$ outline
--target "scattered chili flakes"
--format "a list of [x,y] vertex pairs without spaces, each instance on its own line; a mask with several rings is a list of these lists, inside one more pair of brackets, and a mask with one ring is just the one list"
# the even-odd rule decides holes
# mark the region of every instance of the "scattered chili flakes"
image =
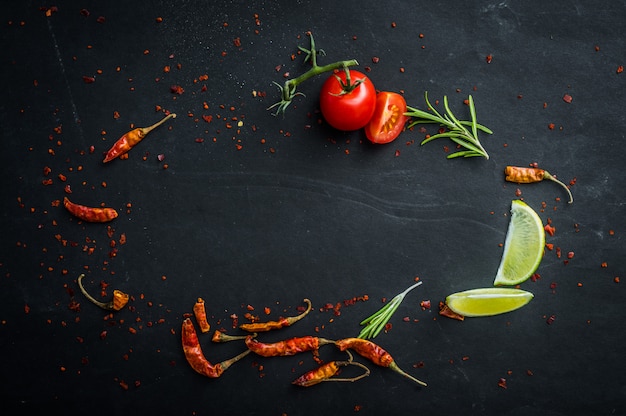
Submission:
[[182,86],[178,85],[173,85],[171,86],[170,87],[170,92],[174,94],[181,95],[184,93],[184,89]]
[[549,326],[550,325],[554,322],[556,318],[555,315],[551,315],[547,318],[546,322]]
[[567,103],[571,103],[573,101],[573,97],[571,95],[567,94],[566,93],[563,97],[563,101],[565,101]]
[[498,381],[498,386],[504,389],[507,389],[507,380],[504,378],[500,378]]
[[431,308],[431,301],[429,300],[424,300],[420,302],[420,307],[423,309],[421,310],[426,310]]
[[615,278],[613,279],[615,283],[620,283],[620,277],[616,276],[617,277],[613,277]]
[[493,56],[492,54],[488,54],[486,57],[486,63],[489,64],[492,62]]
[[619,74],[620,74],[624,71],[624,67],[625,66],[621,65],[616,69],[616,73]]

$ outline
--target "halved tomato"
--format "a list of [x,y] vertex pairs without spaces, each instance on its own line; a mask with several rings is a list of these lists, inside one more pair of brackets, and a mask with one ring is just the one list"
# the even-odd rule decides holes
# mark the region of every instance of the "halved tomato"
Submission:
[[406,102],[402,95],[396,93],[383,91],[377,94],[375,110],[369,122],[365,127],[365,132],[368,139],[373,143],[382,144],[388,143],[396,139],[402,131],[407,120],[405,113],[407,110]]

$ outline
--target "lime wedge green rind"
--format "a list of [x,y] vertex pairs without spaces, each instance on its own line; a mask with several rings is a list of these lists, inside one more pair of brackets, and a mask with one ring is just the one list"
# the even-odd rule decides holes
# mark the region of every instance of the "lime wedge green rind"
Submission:
[[514,286],[527,280],[538,268],[543,257],[545,245],[545,231],[541,219],[533,209],[521,200],[513,200],[511,206],[511,216],[505,240],[502,258],[494,280],[494,286]]
[[534,295],[527,291],[511,288],[492,287],[490,288],[482,288],[469,290],[452,294],[446,298],[446,305],[455,313],[468,317],[480,317],[496,315],[513,311],[522,307],[528,303],[533,299]]

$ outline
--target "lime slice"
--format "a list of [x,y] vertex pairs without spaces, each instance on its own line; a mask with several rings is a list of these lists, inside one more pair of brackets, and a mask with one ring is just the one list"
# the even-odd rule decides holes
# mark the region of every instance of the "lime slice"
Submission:
[[523,201],[513,200],[511,206],[511,216],[505,240],[503,254],[494,282],[494,286],[509,285],[517,285],[527,280],[537,269],[543,257],[545,242],[545,231],[541,220],[537,213]]
[[449,295],[446,299],[446,304],[453,312],[468,317],[473,317],[490,316],[508,312],[515,310],[527,304],[534,296],[532,293],[523,290],[510,288],[479,288],[456,293]]

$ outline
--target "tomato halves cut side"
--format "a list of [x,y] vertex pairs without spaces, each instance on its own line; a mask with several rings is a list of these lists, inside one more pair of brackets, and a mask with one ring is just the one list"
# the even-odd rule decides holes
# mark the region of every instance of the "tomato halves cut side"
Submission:
[[373,116],[365,128],[365,132],[368,139],[373,143],[382,144],[388,143],[396,139],[402,131],[407,119],[405,115],[407,108],[405,99],[399,94],[391,92],[381,92],[377,94],[376,105]]
[[340,71],[330,76],[322,86],[320,94],[320,108],[323,116],[327,123],[338,130],[347,131],[357,130],[365,127],[371,118],[375,108],[376,102],[376,92],[373,84],[367,76],[355,70],[349,70],[350,80],[350,85],[358,84],[354,89],[349,92],[344,92],[342,83],[346,83],[346,71]]

